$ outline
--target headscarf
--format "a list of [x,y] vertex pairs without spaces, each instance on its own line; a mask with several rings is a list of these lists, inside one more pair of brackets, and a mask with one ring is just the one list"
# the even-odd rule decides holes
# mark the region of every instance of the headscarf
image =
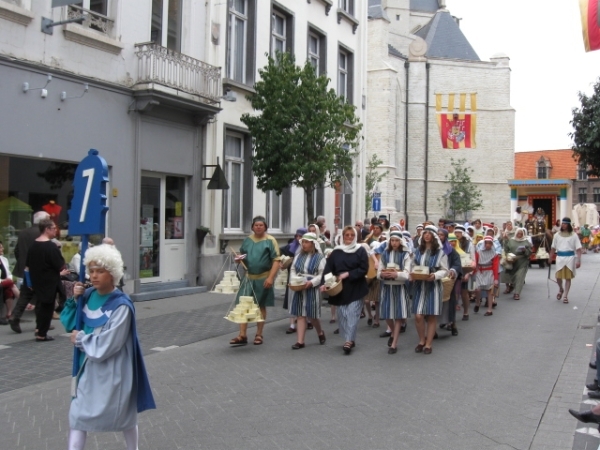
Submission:
[[[528,229],[520,227],[522,228],[517,228],[515,229],[514,234],[512,238],[513,239],[520,242],[529,240],[527,238],[528,234],[527,230]],[[523,237],[521,238],[517,238],[517,235],[519,231],[522,231],[523,235]]]
[[445,255],[449,255],[452,251],[453,248],[448,241],[448,238],[449,234],[448,230],[444,228],[440,228],[439,231],[440,232],[445,235],[445,239],[441,247],[445,254]]
[[295,238],[295,237],[299,235],[302,236],[306,234],[307,233],[307,229],[302,227],[296,230],[296,233],[293,241],[290,245],[289,248],[291,253],[295,254],[301,246],[299,240]]
[[321,247],[318,242],[318,239],[316,234],[311,232],[305,232],[302,236],[301,240],[299,241],[308,241],[313,243],[315,250],[317,253],[321,253]]
[[403,235],[403,231],[392,231],[389,236],[389,238],[388,243],[392,238],[396,238],[400,240],[401,245],[401,249],[404,251],[410,252],[407,242]]
[[448,236],[448,241],[449,243],[453,241],[457,243],[457,245],[452,247],[456,250],[459,255],[466,255],[466,254],[461,247],[457,237],[454,233],[450,233]]
[[420,246],[422,242],[423,236],[426,230],[427,231],[431,232],[436,240],[437,240],[439,247],[442,248],[444,247],[440,240],[437,231],[439,230],[433,225],[427,225],[423,230],[420,237],[419,238],[418,245]]
[[357,244],[357,234],[356,230],[353,226],[354,236],[353,241],[350,245],[345,245],[343,241],[343,234],[338,235],[337,239],[338,243],[335,247],[334,250],[341,250],[345,252],[346,253],[355,253],[361,246]]

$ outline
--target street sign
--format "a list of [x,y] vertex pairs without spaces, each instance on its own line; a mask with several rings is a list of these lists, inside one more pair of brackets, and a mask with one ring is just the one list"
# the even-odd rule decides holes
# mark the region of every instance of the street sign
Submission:
[[373,192],[373,198],[380,198],[381,196],[381,192]]
[[379,197],[373,197],[372,202],[372,211],[376,212],[380,212],[381,210],[381,198]]

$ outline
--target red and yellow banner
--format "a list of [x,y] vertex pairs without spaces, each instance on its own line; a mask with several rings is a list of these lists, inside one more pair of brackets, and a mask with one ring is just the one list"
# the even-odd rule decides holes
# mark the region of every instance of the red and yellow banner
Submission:
[[600,19],[599,14],[600,4],[600,0],[580,0],[580,8],[582,23],[582,30],[585,48],[587,52],[600,49]]
[[[437,119],[440,132],[442,147],[449,149],[455,149],[476,148],[476,143],[475,139],[476,131],[476,93],[469,94],[470,106],[469,112],[467,112],[467,94],[463,93],[459,94],[459,109],[455,112],[455,104],[456,94],[450,93],[448,97],[447,107],[443,108],[443,94],[436,94],[436,105]],[[442,111],[446,109],[446,112]]]

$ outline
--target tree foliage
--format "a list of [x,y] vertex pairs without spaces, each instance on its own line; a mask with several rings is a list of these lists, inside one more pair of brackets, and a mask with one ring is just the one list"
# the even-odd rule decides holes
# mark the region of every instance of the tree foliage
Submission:
[[453,219],[459,218],[467,220],[467,215],[469,211],[474,211],[482,208],[482,204],[481,200],[482,196],[480,189],[471,181],[471,174],[475,171],[466,166],[466,159],[459,159],[456,161],[451,157],[452,171],[445,175],[445,179],[449,184],[449,189],[442,199],[437,199],[444,211],[444,215],[447,211]]
[[333,186],[352,174],[354,150],[358,144],[361,125],[355,113],[355,107],[347,102],[332,89],[328,89],[329,79],[323,75],[317,77],[313,66],[307,61],[303,67],[296,66],[293,56],[287,53],[278,53],[275,59],[268,57],[268,65],[259,70],[260,80],[254,84],[255,93],[247,97],[257,115],[243,114],[241,120],[248,128],[253,139],[253,171],[257,179],[257,187],[265,192],[274,191],[279,195],[283,190],[294,185],[305,190],[308,218],[314,218],[313,191],[326,185]]
[[600,176],[600,77],[596,82],[593,89],[593,94],[589,96],[579,91],[578,95],[582,107],[572,109],[573,119],[569,122],[573,127],[574,131],[568,134],[573,140],[572,150],[574,159],[578,160],[579,164],[588,168],[588,175]]
[[376,155],[378,154],[373,154],[369,160],[367,165],[365,179],[365,216],[371,209],[373,196],[373,192],[377,184],[377,183],[381,182],[388,173],[387,170],[381,173],[376,170],[384,162]]

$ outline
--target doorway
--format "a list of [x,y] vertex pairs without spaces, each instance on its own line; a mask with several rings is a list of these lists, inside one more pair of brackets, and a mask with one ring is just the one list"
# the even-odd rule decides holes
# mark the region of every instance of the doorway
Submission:
[[139,277],[142,283],[152,282],[184,280],[186,273],[186,241],[185,237],[186,217],[186,179],[181,177],[143,173],[141,180],[140,240],[139,245]]
[[553,212],[554,212],[553,204],[554,200],[550,197],[548,198],[541,198],[533,199],[533,203],[532,203],[534,211],[534,216],[539,208],[542,208],[544,211],[546,216],[545,223],[546,229],[551,228],[555,220]]

